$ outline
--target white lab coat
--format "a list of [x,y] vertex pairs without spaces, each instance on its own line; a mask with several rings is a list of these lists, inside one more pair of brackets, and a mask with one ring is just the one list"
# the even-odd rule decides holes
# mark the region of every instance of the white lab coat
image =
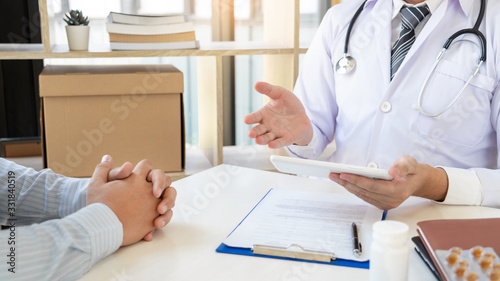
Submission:
[[[295,155],[316,158],[335,137],[337,149],[328,161],[370,166],[388,169],[399,156],[408,155],[415,157],[417,161],[434,166],[444,166],[449,178],[449,190],[445,203],[456,204],[477,204],[500,207],[500,175],[498,154],[500,125],[500,1],[494,0],[487,1],[486,13],[480,29],[487,39],[487,59],[476,76],[456,104],[438,120],[421,114],[414,109],[420,89],[436,58],[447,38],[460,29],[473,27],[481,4],[479,0],[444,0],[424,26],[392,81],[390,79],[391,24],[393,0],[368,0],[351,33],[348,52],[358,61],[355,70],[345,76],[334,72],[335,63],[342,57],[347,28],[362,0],[352,0],[331,8],[325,16],[315,37],[303,61],[294,92],[302,101],[313,124],[315,137],[308,148],[288,147]],[[457,95],[474,68],[480,55],[479,41],[472,35],[466,35],[454,40],[458,43],[451,46],[429,82],[423,97],[423,109],[433,113],[439,112]]]

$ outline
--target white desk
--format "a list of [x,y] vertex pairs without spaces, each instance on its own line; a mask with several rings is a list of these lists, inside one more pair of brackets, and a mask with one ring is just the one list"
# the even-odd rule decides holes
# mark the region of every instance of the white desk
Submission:
[[[347,193],[344,189],[332,182],[299,177],[227,165],[221,165],[175,182],[171,185],[179,191],[174,213],[174,217],[169,225],[156,233],[152,242],[141,242],[121,249],[96,265],[80,280],[243,280],[368,280],[369,270],[312,263],[216,253],[215,249],[265,194],[271,188],[285,188],[337,193]],[[410,226],[410,236],[416,235],[416,222],[426,219],[500,217],[500,210],[482,207],[445,206],[417,198],[411,198],[396,209],[389,211],[387,219],[402,221]],[[410,254],[409,281],[435,280],[432,274],[412,249]],[[413,243],[409,240],[409,245],[413,248]]]

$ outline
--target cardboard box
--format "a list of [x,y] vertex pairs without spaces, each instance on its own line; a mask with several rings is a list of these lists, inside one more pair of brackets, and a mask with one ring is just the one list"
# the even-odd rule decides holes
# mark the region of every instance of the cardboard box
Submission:
[[143,159],[150,159],[154,167],[169,172],[183,171],[185,158],[184,147],[184,126],[182,97],[183,89],[183,74],[172,65],[131,65],[97,66],[93,65],[77,66],[50,65],[45,67],[40,76],[40,94],[42,101],[42,111],[41,115],[43,131],[42,135],[44,166],[64,175],[75,177],[90,177],[96,166],[100,162],[103,155],[108,154],[113,157],[115,167],[127,161],[136,164]]

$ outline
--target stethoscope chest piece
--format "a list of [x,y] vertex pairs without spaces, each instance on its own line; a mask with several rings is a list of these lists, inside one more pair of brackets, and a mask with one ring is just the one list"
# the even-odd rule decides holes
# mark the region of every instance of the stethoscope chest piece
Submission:
[[335,71],[339,74],[346,74],[353,70],[356,64],[356,62],[354,58],[346,54],[344,54],[344,56],[338,60],[337,64],[336,62]]

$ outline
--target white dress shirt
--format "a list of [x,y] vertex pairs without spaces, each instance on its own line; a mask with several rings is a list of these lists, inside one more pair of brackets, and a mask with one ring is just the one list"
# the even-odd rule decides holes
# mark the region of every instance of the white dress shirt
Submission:
[[89,180],[68,178],[54,173],[48,170],[37,172],[0,158],[0,225],[11,227],[0,231],[0,280],[74,280],[79,278],[100,260],[117,250],[121,245],[123,237],[122,225],[114,213],[105,204],[93,204],[86,206],[86,193]]
[[[438,118],[424,116],[414,109],[422,85],[446,39],[460,29],[472,27],[477,19],[480,1],[462,0],[446,0],[428,3],[432,13],[423,26],[393,80],[390,80],[390,50],[399,30],[395,9],[399,12],[398,0],[368,0],[352,31],[348,51],[357,61],[356,68],[345,76],[334,72],[334,64],[342,57],[347,27],[362,0],[352,0],[331,8],[325,16],[309,49],[303,60],[294,92],[302,101],[313,124],[314,138],[308,146],[291,146],[287,148],[292,155],[305,158],[317,158],[335,137],[337,151],[326,160],[329,161],[388,169],[399,156],[412,155],[417,161],[434,166],[442,166],[448,174],[449,188],[444,203],[492,206],[500,207],[500,176],[498,155],[500,124],[500,29],[497,24],[500,11],[500,1],[487,1],[486,13],[480,28],[486,38],[487,59],[464,93],[452,107]],[[426,88],[422,105],[427,112],[439,112],[456,96],[475,67],[480,56],[479,40],[473,35],[466,35],[456,39],[436,69]]]

